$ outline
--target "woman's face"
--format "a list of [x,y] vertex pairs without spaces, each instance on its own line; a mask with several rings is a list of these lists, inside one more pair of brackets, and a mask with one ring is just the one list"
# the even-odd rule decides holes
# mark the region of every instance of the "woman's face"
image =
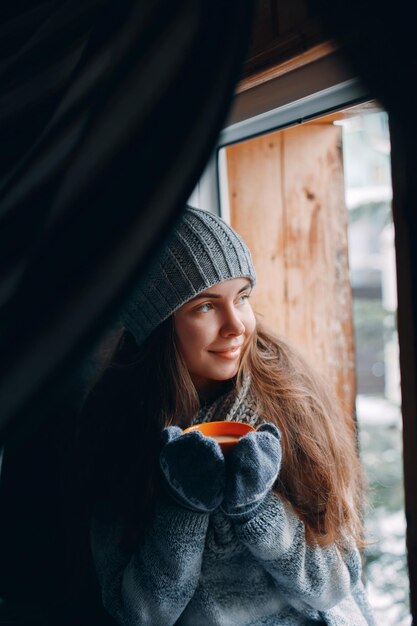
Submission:
[[255,330],[256,322],[249,298],[252,289],[250,281],[245,278],[237,278],[222,282],[206,290],[182,306],[174,315],[174,323],[179,349],[198,392],[212,391],[236,375],[243,350]]

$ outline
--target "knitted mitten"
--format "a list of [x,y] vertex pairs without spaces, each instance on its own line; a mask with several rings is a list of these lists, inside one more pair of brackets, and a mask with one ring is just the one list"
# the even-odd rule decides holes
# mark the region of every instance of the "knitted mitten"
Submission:
[[169,426],[163,430],[163,447],[160,454],[160,466],[169,491],[175,500],[187,508],[195,511],[210,512],[219,506],[223,498],[225,482],[225,463],[223,454],[217,441],[209,437],[205,437],[200,431],[194,431],[184,434],[178,426]]
[[242,437],[230,452],[227,458],[227,473],[225,495],[221,508],[226,515],[236,517],[255,512],[271,489],[279,473],[282,455],[280,441],[281,437],[279,429],[273,423],[266,423],[259,426],[257,430]]

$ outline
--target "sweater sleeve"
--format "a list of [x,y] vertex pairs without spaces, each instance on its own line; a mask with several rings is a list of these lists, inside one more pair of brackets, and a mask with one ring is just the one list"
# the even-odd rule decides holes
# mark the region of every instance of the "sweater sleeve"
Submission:
[[158,502],[154,516],[145,537],[132,553],[127,554],[120,547],[123,525],[108,513],[98,513],[93,517],[91,525],[91,544],[93,557],[102,593],[103,604],[107,611],[123,626],[149,625],[154,626],[169,626],[175,623],[193,595],[198,583],[201,567],[202,557],[209,518],[208,514],[189,511],[168,500]]
[[360,578],[361,562],[359,551],[353,546],[343,556],[335,545],[323,547],[318,546],[310,547],[306,542],[304,524],[290,506],[271,493],[253,515],[234,519],[235,530],[239,539],[250,551],[276,581],[294,607],[300,610],[311,609],[319,611],[328,610],[350,594]]

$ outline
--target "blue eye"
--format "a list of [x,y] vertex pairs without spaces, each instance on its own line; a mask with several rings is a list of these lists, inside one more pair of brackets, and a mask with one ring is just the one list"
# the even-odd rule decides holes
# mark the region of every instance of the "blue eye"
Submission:
[[250,295],[249,293],[247,293],[239,295],[238,302],[238,304],[243,304],[249,299]]
[[212,307],[212,304],[208,302],[201,305],[197,308],[197,311],[202,312],[204,313],[209,311]]

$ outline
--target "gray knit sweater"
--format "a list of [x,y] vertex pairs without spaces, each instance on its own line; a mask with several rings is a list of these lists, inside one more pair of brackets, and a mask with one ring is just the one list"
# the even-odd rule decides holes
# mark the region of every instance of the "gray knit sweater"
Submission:
[[[160,497],[148,532],[132,553],[123,551],[120,546],[124,522],[109,508],[96,512],[91,524],[91,545],[105,607],[118,623],[127,626],[167,626],[176,624],[186,626],[273,626],[311,626],[315,624],[326,624],[330,626],[371,626],[374,622],[361,581],[361,558],[355,546],[342,556],[337,547],[308,547],[303,523],[288,505],[271,493],[256,511],[233,521],[219,510],[210,515],[185,509],[164,495]],[[244,419],[239,413],[240,401],[228,398],[208,412],[202,413],[195,420],[214,419],[220,406],[228,419]],[[256,424],[255,412],[246,411],[246,418]]]

